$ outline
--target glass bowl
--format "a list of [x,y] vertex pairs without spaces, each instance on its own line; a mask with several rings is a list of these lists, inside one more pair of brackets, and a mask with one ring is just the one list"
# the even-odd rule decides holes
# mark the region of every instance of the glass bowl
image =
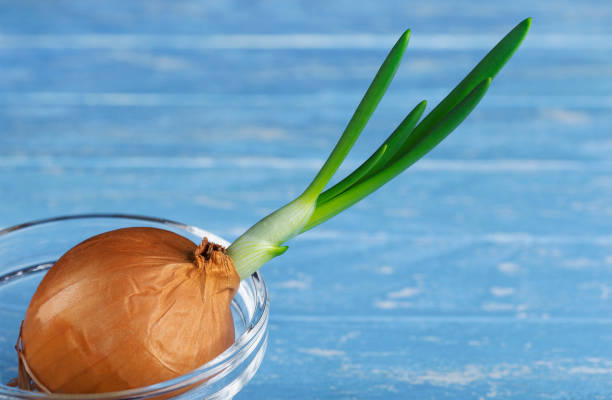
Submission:
[[242,281],[232,304],[237,339],[233,345],[219,356],[192,372],[172,380],[141,388],[118,392],[86,395],[66,395],[24,391],[7,385],[8,381],[17,376],[17,355],[14,348],[22,321],[31,297],[44,274],[63,253],[87,238],[106,231],[131,226],[147,226],[170,230],[199,243],[204,236],[221,245],[228,246],[228,242],[217,236],[199,228],[161,219],[140,216],[113,214],[91,214],[66,216],[26,223],[0,230],[0,399],[137,399],[160,398],[199,399],[230,399],[252,378],[262,361],[267,346],[269,304],[267,288],[261,275],[257,273]]

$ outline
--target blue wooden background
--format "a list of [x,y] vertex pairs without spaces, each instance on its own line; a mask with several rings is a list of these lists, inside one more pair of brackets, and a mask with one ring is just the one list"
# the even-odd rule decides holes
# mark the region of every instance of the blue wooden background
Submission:
[[493,398],[602,399],[612,397],[612,6],[608,0],[477,2],[306,1],[19,1],[0,1],[0,227],[57,215],[94,212],[122,212],[163,217],[203,227],[231,240],[264,215],[300,193],[327,156],[388,49],[405,28],[413,29],[408,52],[392,86],[342,171],[347,172],[371,152],[420,99],[434,104],[513,26],[528,15],[533,18],[532,30],[523,46],[492,85],[481,105],[457,131],[421,162],[351,210],[289,244],[291,250],[262,269],[271,293],[270,345],[261,369],[237,399],[486,399]]

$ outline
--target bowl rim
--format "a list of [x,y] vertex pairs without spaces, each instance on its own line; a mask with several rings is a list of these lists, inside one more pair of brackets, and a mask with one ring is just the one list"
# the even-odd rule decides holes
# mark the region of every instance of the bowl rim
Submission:
[[[248,356],[260,341],[264,340],[269,316],[269,298],[267,286],[260,272],[257,271],[245,280],[254,288],[253,295],[260,296],[263,303],[263,311],[253,314],[253,320],[247,322],[245,331],[238,337],[230,347],[212,360],[188,373],[169,380],[142,387],[120,391],[88,394],[49,393],[26,391],[0,383],[0,395],[10,395],[16,398],[33,399],[117,399],[140,398],[144,395],[161,395],[168,394],[205,380],[207,384],[213,384],[225,376],[224,371],[228,373],[240,364],[234,361]],[[207,236],[211,241],[227,247],[229,242],[217,235],[198,227],[163,218],[123,213],[88,213],[86,214],[70,214],[30,221],[0,229],[0,237],[28,228],[52,223],[83,219],[116,219],[137,220],[165,225],[183,230],[200,237]]]

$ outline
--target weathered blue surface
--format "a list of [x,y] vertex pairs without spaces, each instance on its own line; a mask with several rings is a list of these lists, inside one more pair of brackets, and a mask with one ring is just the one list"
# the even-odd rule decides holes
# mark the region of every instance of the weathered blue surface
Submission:
[[0,2],[0,227],[55,215],[94,212],[120,212],[159,216],[203,227],[231,240],[262,216],[298,194],[324,160],[394,39],[407,27],[413,31],[405,62],[343,171],[368,155],[413,105],[426,98],[433,106],[499,38],[524,17],[533,16],[532,31],[521,49],[493,83],[486,99],[465,123],[423,161],[347,213],[290,243],[290,251],[264,268],[272,299],[269,351],[258,373],[237,399],[385,398],[459,399],[516,398],[587,399],[612,398],[612,130],[612,9],[608,1],[560,2],[384,2],[286,2],[114,1]]

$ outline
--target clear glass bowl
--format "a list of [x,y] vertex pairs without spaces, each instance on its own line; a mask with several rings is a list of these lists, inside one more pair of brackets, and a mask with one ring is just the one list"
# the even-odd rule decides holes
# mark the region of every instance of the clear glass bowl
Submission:
[[199,228],[161,219],[130,215],[106,214],[91,214],[59,217],[27,223],[0,230],[0,399],[138,399],[161,398],[198,399],[230,399],[252,378],[262,361],[267,345],[269,303],[267,288],[260,273],[256,273],[241,282],[238,292],[232,304],[237,339],[233,345],[218,357],[190,373],[175,379],[146,387],[126,391],[91,395],[66,395],[24,391],[7,385],[8,381],[17,376],[17,356],[14,348],[22,321],[31,297],[45,273],[61,255],[84,239],[103,232],[123,227],[136,226],[148,226],[170,230],[199,243],[204,236],[217,243],[227,246],[229,242]]

